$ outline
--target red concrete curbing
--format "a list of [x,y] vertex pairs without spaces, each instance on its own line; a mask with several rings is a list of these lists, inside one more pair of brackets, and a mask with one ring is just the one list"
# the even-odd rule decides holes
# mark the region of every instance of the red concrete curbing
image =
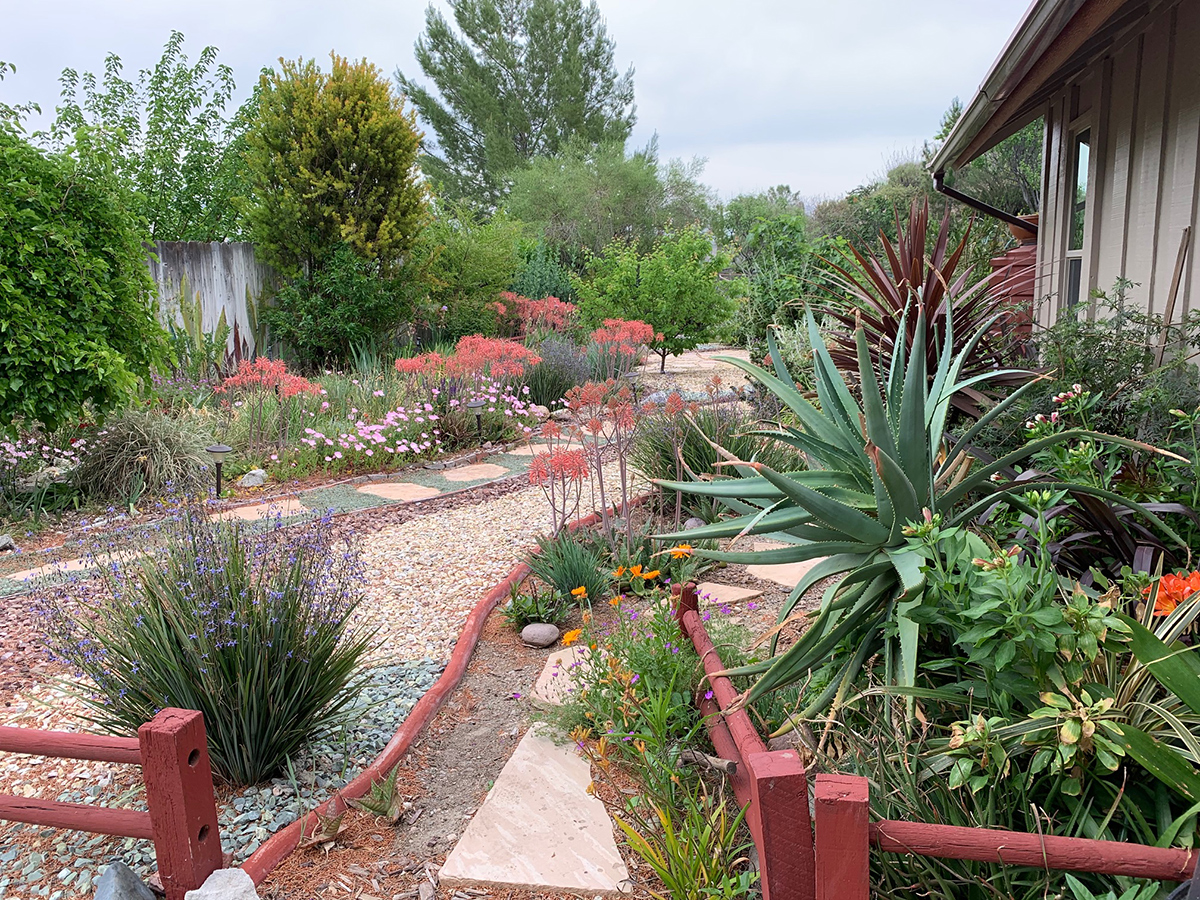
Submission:
[[[240,866],[257,885],[299,845],[304,834],[314,834],[318,826],[318,816],[327,817],[336,815],[347,809],[346,798],[355,799],[366,794],[374,783],[383,779],[405,754],[414,741],[437,714],[464,676],[488,616],[509,595],[511,587],[523,581],[531,570],[522,562],[479,601],[467,618],[446,668],[435,684],[422,696],[378,757],[353,780],[333,796],[299,819],[276,833]],[[598,512],[569,524],[571,530],[589,527],[602,521]],[[631,504],[643,503],[650,493],[632,499]]]

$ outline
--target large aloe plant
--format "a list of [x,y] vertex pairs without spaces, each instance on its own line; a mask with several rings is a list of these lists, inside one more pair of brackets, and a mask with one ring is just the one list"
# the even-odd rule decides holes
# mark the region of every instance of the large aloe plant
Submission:
[[[861,324],[854,330],[862,401],[858,402],[834,362],[811,314],[806,322],[812,342],[818,406],[811,403],[797,389],[772,341],[770,350],[774,373],[734,357],[722,360],[740,368],[774,394],[795,418],[795,424],[758,432],[799,449],[809,463],[806,471],[780,472],[753,460],[729,460],[741,476],[705,482],[658,482],[667,488],[714,498],[739,515],[710,526],[660,537],[670,541],[767,535],[789,546],[760,552],[697,551],[700,555],[735,563],[778,564],[820,559],[794,589],[780,612],[781,623],[791,617],[798,600],[821,579],[842,576],[824,595],[803,634],[781,654],[736,670],[732,674],[760,676],[742,699],[748,703],[768,692],[795,683],[849,644],[839,675],[806,707],[807,716],[827,709],[839,690],[846,691],[870,654],[882,650],[889,682],[911,688],[916,681],[920,625],[907,614],[920,600],[925,581],[920,553],[908,546],[905,528],[937,515],[948,525],[967,522],[1001,498],[1028,512],[1023,492],[1065,486],[1055,482],[1025,483],[1001,474],[1038,452],[1057,443],[1088,438],[1164,453],[1139,442],[1076,429],[1041,438],[1002,458],[981,463],[968,452],[974,437],[1034,385],[1028,382],[981,416],[956,442],[947,441],[946,422],[955,395],[990,377],[988,372],[962,377],[963,366],[992,322],[985,322],[954,353],[953,314],[948,310],[935,370],[929,373],[922,311],[909,346],[900,346],[877,374]],[[1179,537],[1150,512],[1103,489],[1072,485],[1072,489],[1134,507],[1176,541]]]

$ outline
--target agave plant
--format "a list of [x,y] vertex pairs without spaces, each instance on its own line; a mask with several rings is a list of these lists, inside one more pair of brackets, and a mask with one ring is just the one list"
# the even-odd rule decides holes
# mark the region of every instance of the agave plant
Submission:
[[[690,541],[766,534],[789,546],[760,552],[696,551],[700,555],[735,563],[778,564],[820,559],[794,589],[780,612],[780,623],[790,620],[798,600],[823,578],[842,576],[823,596],[819,610],[798,615],[812,620],[800,637],[781,654],[729,673],[760,676],[742,698],[743,704],[803,678],[846,644],[851,646],[838,675],[805,709],[805,717],[827,709],[840,690],[844,695],[870,654],[882,651],[888,682],[911,689],[916,680],[920,625],[906,614],[920,602],[925,581],[920,553],[909,546],[905,532],[911,525],[939,517],[947,525],[967,523],[1000,499],[1031,513],[1023,492],[1067,487],[1058,482],[1025,483],[1002,474],[1032,455],[1059,442],[1083,439],[1104,440],[1166,454],[1141,442],[1074,429],[1042,437],[1001,458],[982,463],[968,452],[974,437],[1034,385],[1031,381],[988,410],[952,445],[946,438],[946,422],[954,396],[989,377],[991,372],[963,377],[964,367],[993,321],[983,323],[955,353],[953,315],[948,309],[934,371],[928,371],[924,313],[918,309],[911,345],[894,352],[879,375],[873,365],[864,326],[854,328],[862,402],[857,401],[837,368],[810,312],[806,321],[812,341],[818,406],[809,402],[795,386],[772,341],[769,345],[774,373],[742,360],[727,358],[774,394],[795,418],[797,424],[756,432],[797,448],[809,463],[806,471],[780,472],[753,460],[728,459],[740,476],[701,482],[658,482],[666,488],[714,498],[739,515],[726,521],[661,538]],[[1150,511],[1101,488],[1070,484],[1071,489],[1133,507],[1176,541],[1181,539]]]
[[[994,281],[990,275],[972,280],[973,268],[957,271],[970,233],[970,226],[952,251],[949,247],[950,212],[948,206],[928,253],[929,203],[913,200],[906,232],[896,211],[897,240],[894,245],[881,231],[880,236],[887,265],[871,250],[861,251],[851,244],[844,265],[829,262],[836,274],[834,287],[828,289],[833,303],[822,310],[845,326],[845,330],[834,333],[829,355],[844,371],[857,371],[859,364],[855,333],[860,323],[866,331],[870,359],[878,371],[884,371],[880,361],[890,358],[898,346],[911,346],[919,326],[923,329],[928,371],[935,372],[947,317],[953,312],[961,344],[952,347],[957,353],[970,342],[973,349],[963,357],[960,377],[966,378],[988,371],[992,387],[1013,386],[1027,381],[1032,375],[1030,371],[1004,368],[1010,342],[996,328],[980,329],[984,322],[995,323],[1005,310],[1006,296],[1004,281]],[[952,401],[956,407],[976,417],[990,404],[988,397],[970,385],[958,391]]]

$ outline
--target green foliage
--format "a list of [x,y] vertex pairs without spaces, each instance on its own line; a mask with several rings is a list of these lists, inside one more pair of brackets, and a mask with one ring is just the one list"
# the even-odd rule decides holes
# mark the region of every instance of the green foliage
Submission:
[[254,531],[244,523],[211,521],[202,510],[186,510],[163,526],[161,546],[147,559],[122,555],[100,568],[106,587],[86,613],[76,607],[69,582],[44,597],[46,641],[56,655],[92,682],[78,694],[95,722],[106,731],[129,735],[166,705],[203,711],[214,771],[236,784],[253,784],[279,773],[306,742],[341,722],[345,711],[366,680],[359,667],[372,644],[373,633],[353,627],[361,594],[361,570],[355,550],[333,537],[326,521],[314,517],[305,528]]
[[382,781],[372,783],[367,795],[361,799],[347,798],[345,802],[352,807],[385,819],[394,824],[398,823],[404,811],[404,797],[397,788],[397,780],[400,767],[398,763]]
[[169,317],[167,325],[169,342],[175,370],[186,375],[195,381],[218,377],[223,370],[231,330],[226,319],[225,308],[221,310],[217,325],[212,332],[203,331],[203,301],[198,291],[192,299],[187,277],[185,272],[180,279],[178,303],[182,327],[177,327],[173,317]]
[[590,368],[586,355],[567,337],[551,334],[542,340],[536,349],[541,361],[528,368],[523,377],[525,386],[529,388],[528,401],[532,403],[550,407],[562,400],[571,389],[587,382],[589,378]]
[[[572,532],[565,530],[556,535],[548,537],[542,536],[537,539],[537,550],[529,555],[527,562],[533,574],[553,589],[557,597],[564,600],[577,599],[599,602],[608,596],[611,590],[610,579],[603,570],[604,560],[600,552],[591,544]],[[574,594],[580,588],[585,588],[586,594]]]
[[502,610],[505,620],[518,631],[530,623],[546,623],[558,625],[564,623],[572,610],[559,592],[543,592],[534,583],[528,591],[522,591],[514,585],[510,593],[510,602]]
[[289,277],[317,273],[341,244],[349,245],[358,257],[377,264],[388,274],[414,242],[426,219],[426,190],[419,180],[416,164],[420,138],[414,118],[376,67],[364,61],[355,63],[331,53],[331,71],[324,74],[313,60],[284,61],[279,72],[265,71],[260,80],[257,116],[247,136],[247,159],[251,182],[251,201],[245,208],[248,231],[262,259]]
[[521,265],[519,250],[520,225],[502,214],[482,220],[464,204],[452,204],[445,207],[423,232],[413,253],[414,265],[422,269],[428,285],[424,309],[418,311],[418,323],[426,326],[428,342],[451,341],[473,334],[494,335],[497,331],[497,304],[500,295],[512,282]]
[[[953,313],[949,313],[935,371],[927,369],[924,316],[918,313],[913,343],[884,361],[883,386],[871,360],[864,328],[856,328],[861,404],[838,371],[810,313],[808,320],[819,408],[803,397],[772,348],[775,374],[738,359],[728,359],[776,395],[794,416],[796,424],[762,432],[807,454],[808,471],[783,473],[754,461],[736,466],[741,477],[699,482],[671,482],[664,487],[718,499],[740,515],[726,522],[666,537],[670,540],[724,538],[742,534],[771,534],[791,546],[757,553],[696,551],[701,555],[737,563],[787,563],[829,557],[813,567],[790,594],[779,615],[782,622],[802,596],[822,579],[841,574],[845,576],[828,589],[807,630],[779,656],[737,671],[761,676],[747,694],[746,702],[801,679],[828,660],[833,650],[846,643],[850,649],[837,657],[841,670],[802,713],[802,718],[825,710],[853,683],[869,654],[882,653],[890,682],[907,689],[915,685],[922,627],[911,615],[927,585],[922,556],[905,538],[913,523],[956,525],[971,519],[1001,499],[1027,512],[1031,506],[1021,497],[1034,486],[1006,478],[1004,473],[1045,447],[1083,438],[1152,449],[1128,440],[1075,429],[1044,437],[997,461],[972,460],[969,449],[975,434],[1026,390],[1024,386],[987,412],[952,448],[944,444],[945,426],[955,394],[972,381],[960,379],[973,342],[954,354]],[[1142,507],[1125,500],[1176,541],[1178,536]],[[1075,487],[1118,504],[1122,498],[1101,489]],[[1064,485],[1050,480],[1036,486],[1051,491]]]
[[281,288],[272,305],[261,311],[261,318],[276,338],[293,350],[304,364],[311,366],[323,363],[344,365],[355,347],[375,340],[387,341],[401,325],[410,321],[414,304],[412,295],[417,287],[405,271],[399,277],[387,277],[377,262],[361,259],[347,244],[339,244],[328,257],[326,263],[309,277],[300,277]]
[[896,240],[898,231],[895,210],[909,208],[914,202],[923,203],[936,198],[932,177],[919,160],[910,158],[899,161],[889,169],[884,177],[861,186],[847,193],[843,198],[828,200],[817,205],[812,214],[812,224],[817,233],[833,237],[842,237],[860,246],[872,246],[882,235],[890,240]]
[[616,239],[605,249],[605,255],[589,259],[586,277],[574,279],[581,314],[587,322],[596,325],[609,317],[645,321],[664,336],[656,348],[662,356],[681,353],[712,339],[716,331],[732,312],[732,303],[718,284],[718,273],[726,266],[727,258],[714,251],[710,238],[697,228],[688,228],[658,239],[650,252],[642,254],[632,245]]
[[151,68],[140,70],[134,82],[122,76],[123,62],[114,53],[106,56],[103,76],[66,69],[61,75],[62,95],[50,136],[57,145],[75,155],[88,171],[112,172],[129,192],[132,212],[146,222],[151,239],[175,241],[219,241],[239,238],[241,230],[233,200],[246,192],[246,173],[242,136],[250,114],[246,107],[228,121],[224,113],[235,88],[232,69],[217,62],[217,47],[206,46],[193,66],[183,51],[184,35],[173,30],[157,63]]
[[737,195],[726,204],[718,205],[713,211],[713,230],[724,243],[742,246],[754,230],[777,219],[794,219],[798,217],[803,224],[805,216],[805,206],[798,194],[787,185],[778,185],[767,190],[755,193]]
[[87,497],[133,505],[143,494],[153,497],[194,495],[208,488],[209,477],[204,470],[210,462],[203,448],[216,442],[212,433],[198,422],[164,414],[161,410],[130,405],[88,434],[91,449],[74,472],[73,477],[80,491]]
[[144,235],[113,189],[110,179],[83,172],[77,163],[65,156],[42,153],[0,124],[0,431],[7,430],[18,420],[47,423],[51,428],[90,409],[100,414],[123,402],[166,356],[165,336],[155,317],[153,286],[145,260]]
[[522,264],[509,289],[515,294],[537,300],[552,296],[566,302],[574,302],[574,289],[570,280],[569,271],[561,265],[557,255],[543,239],[531,243],[527,243],[521,248]]
[[432,3],[426,10],[426,31],[415,44],[416,61],[433,86],[426,88],[397,71],[398,84],[437,135],[437,145],[421,163],[440,195],[453,199],[469,199],[486,208],[495,208],[504,196],[510,174],[534,158],[554,155],[573,137],[588,145],[625,141],[634,123],[632,68],[620,77],[614,66],[614,46],[594,0],[450,0],[457,32]]

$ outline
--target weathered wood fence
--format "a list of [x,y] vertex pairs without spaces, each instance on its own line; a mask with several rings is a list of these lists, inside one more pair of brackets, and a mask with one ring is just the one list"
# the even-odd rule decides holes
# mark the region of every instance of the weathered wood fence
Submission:
[[0,751],[55,757],[141,765],[145,782],[148,811],[109,808],[0,794],[0,819],[73,830],[153,840],[159,875],[168,900],[183,900],[187,891],[199,888],[207,877],[223,863],[203,717],[201,712],[167,708],[139,729],[138,738],[123,738],[0,726]]
[[1036,867],[1048,870],[1101,873],[1167,881],[1184,881],[1192,875],[1200,852],[1127,843],[891,820],[870,822],[868,779],[859,776],[816,774],[811,817],[808,777],[798,754],[790,750],[769,752],[744,709],[729,711],[738,693],[728,677],[713,675],[725,669],[699,615],[694,584],[674,588],[676,619],[702,659],[712,697],[696,697],[717,754],[737,764],[731,780],[738,803],[748,807],[745,818],[758,851],[764,900],[866,900],[870,895],[870,851],[908,854]]
[[[247,298],[256,305],[275,288],[278,279],[275,271],[257,260],[253,244],[246,242],[176,242],[158,241],[148,247],[147,263],[158,289],[160,316],[165,326],[171,320],[177,327],[183,324],[179,306],[182,300],[194,304],[199,296],[202,330],[210,333],[216,330],[222,311],[231,330],[237,325],[238,334],[248,343],[251,353],[255,348],[255,315],[247,307]],[[181,298],[181,284],[186,277],[189,298]]]

